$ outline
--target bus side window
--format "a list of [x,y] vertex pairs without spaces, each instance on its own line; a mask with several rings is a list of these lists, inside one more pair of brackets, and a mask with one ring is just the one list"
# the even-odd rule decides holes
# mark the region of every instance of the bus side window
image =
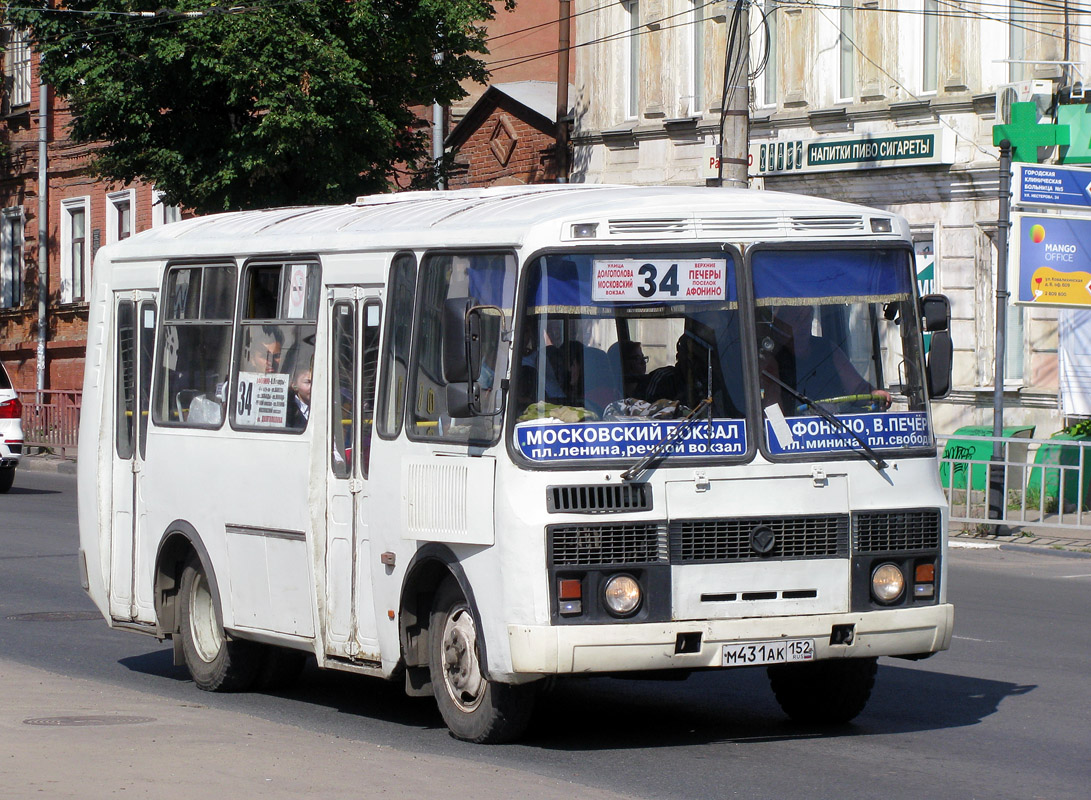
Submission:
[[386,337],[383,347],[381,381],[378,392],[376,426],[380,436],[389,439],[396,438],[401,432],[405,410],[406,389],[409,376],[410,347],[413,316],[413,305],[416,276],[416,262],[413,254],[399,254],[394,258],[390,268],[388,300],[385,325]]
[[331,376],[330,409],[331,428],[330,451],[332,472],[338,477],[349,477],[352,473],[355,383],[355,310],[352,302],[338,302],[333,306],[332,353],[330,372]]
[[311,382],[319,300],[319,266],[315,263],[281,262],[255,262],[247,265],[244,274],[241,321],[235,361],[236,375],[231,405],[232,421],[235,428],[301,432],[306,429],[310,418]]
[[154,381],[153,421],[159,425],[179,425],[217,429],[223,422],[236,291],[236,274],[234,266],[217,264],[172,267],[167,272],[163,294],[162,333],[159,344],[158,370]]
[[368,476],[377,384],[381,306],[377,303],[368,302],[364,307],[364,319],[361,376],[361,471],[364,477]]

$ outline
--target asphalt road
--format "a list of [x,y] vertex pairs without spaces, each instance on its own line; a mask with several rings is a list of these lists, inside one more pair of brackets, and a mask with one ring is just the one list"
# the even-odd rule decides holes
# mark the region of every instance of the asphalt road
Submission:
[[[108,630],[79,588],[76,564],[75,480],[72,476],[22,472],[10,494],[0,496],[0,692],[18,690],[18,698],[0,699],[0,782],[4,796],[96,796],[91,792],[64,794],[90,767],[108,765],[109,794],[175,796],[148,781],[181,763],[217,764],[216,770],[183,770],[165,787],[176,790],[214,778],[237,796],[284,796],[406,797],[439,791],[482,797],[799,798],[1071,798],[1088,796],[1091,692],[1091,558],[1048,551],[954,550],[951,559],[951,596],[956,606],[956,632],[951,650],[919,663],[883,659],[870,705],[853,724],[826,731],[789,723],[778,710],[761,668],[703,673],[675,683],[583,678],[558,684],[541,705],[532,734],[521,744],[499,747],[471,746],[450,738],[430,700],[406,698],[398,685],[308,667],[299,686],[283,694],[218,695],[200,692],[172,662],[170,647],[138,635]],[[93,739],[49,739],[60,731],[30,734],[26,718],[61,714],[63,710],[119,714],[143,708],[152,720],[97,729]],[[158,736],[165,750],[162,764],[130,757],[111,762],[103,753],[134,753]],[[254,736],[262,737],[266,759],[254,758]],[[311,784],[292,782],[313,767]],[[224,732],[248,730],[238,741]],[[271,767],[268,753],[285,751]],[[372,778],[359,778],[365,763]]]

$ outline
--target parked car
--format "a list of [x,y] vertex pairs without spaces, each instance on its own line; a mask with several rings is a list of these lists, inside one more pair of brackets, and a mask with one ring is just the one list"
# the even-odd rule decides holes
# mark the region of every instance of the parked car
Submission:
[[21,458],[23,446],[22,413],[22,405],[2,363],[0,363],[0,493],[7,492],[13,484],[16,468]]

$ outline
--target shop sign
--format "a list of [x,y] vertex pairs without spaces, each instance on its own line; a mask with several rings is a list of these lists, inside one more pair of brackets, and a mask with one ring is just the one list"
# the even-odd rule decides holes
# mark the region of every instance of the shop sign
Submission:
[[809,139],[788,139],[769,142],[753,142],[750,147],[751,175],[764,175],[840,171],[955,163],[954,134],[949,128],[938,126],[914,130],[910,133],[884,134],[868,134],[860,136],[826,136]]

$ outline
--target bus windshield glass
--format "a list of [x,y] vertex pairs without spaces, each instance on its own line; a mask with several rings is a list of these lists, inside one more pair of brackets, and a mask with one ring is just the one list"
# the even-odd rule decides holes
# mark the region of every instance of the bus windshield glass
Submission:
[[745,416],[747,395],[743,384],[741,330],[736,279],[736,256],[728,250],[708,252],[569,253],[545,255],[529,266],[521,329],[516,338],[519,354],[514,376],[515,446],[524,457],[535,462],[597,458],[637,458],[650,453],[697,408],[699,418],[688,423],[668,452],[673,457],[739,456],[746,452]]
[[777,249],[754,251],[750,256],[758,328],[756,340],[765,445],[771,455],[838,453],[850,451],[932,447],[933,441],[927,417],[921,338],[910,254],[905,250],[877,249]]

